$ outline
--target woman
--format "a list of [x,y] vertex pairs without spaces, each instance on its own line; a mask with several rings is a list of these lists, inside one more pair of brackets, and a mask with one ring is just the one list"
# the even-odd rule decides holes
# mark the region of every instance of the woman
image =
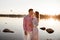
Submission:
[[33,21],[32,21],[34,26],[33,29],[32,36],[32,40],[38,40],[38,28],[37,28],[39,21],[39,12],[37,10],[34,14],[34,16]]

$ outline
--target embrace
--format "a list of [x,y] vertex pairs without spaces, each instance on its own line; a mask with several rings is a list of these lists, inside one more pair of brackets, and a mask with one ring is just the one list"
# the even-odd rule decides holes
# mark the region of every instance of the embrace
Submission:
[[34,12],[33,9],[30,9],[28,10],[29,14],[28,15],[24,17],[23,22],[24,33],[25,35],[24,36],[24,40],[38,40],[39,39],[38,34],[38,28],[37,27],[39,23],[39,12],[37,11]]

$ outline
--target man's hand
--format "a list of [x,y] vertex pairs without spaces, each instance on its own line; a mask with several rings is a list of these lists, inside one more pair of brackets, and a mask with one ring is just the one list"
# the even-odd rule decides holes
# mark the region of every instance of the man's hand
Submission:
[[27,31],[23,32],[26,34],[24,35],[27,35]]

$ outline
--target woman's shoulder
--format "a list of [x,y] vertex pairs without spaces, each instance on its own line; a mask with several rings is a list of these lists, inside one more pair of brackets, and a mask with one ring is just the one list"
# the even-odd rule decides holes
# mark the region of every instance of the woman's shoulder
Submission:
[[37,20],[37,18],[35,17],[32,19]]

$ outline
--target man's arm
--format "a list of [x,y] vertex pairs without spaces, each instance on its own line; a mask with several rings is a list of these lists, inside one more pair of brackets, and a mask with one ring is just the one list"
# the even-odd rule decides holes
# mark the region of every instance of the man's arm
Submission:
[[30,25],[32,29],[34,26],[32,21]]
[[26,19],[24,17],[23,22],[24,34],[27,35],[26,26]]

